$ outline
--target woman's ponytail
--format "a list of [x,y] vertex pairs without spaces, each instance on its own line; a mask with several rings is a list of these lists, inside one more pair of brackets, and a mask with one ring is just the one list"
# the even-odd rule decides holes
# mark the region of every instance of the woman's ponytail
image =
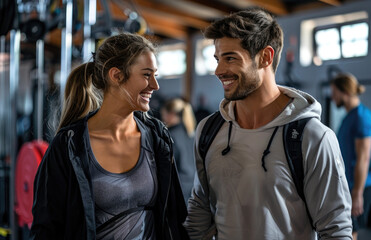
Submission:
[[97,109],[100,107],[102,100],[102,96],[92,83],[92,79],[94,76],[94,62],[89,62],[81,65],[75,68],[70,74],[67,81],[64,94],[63,105],[60,121],[57,132],[63,127],[68,125],[86,116],[88,113]]
[[[194,133],[196,125],[196,121],[191,104],[187,102],[181,98],[172,98],[174,99],[167,100],[164,105],[163,108],[166,112],[173,114],[175,114],[178,118],[183,124],[187,132],[187,135],[191,137],[195,134]],[[172,125],[177,124],[178,119],[174,122],[170,123]]]
[[186,129],[188,136],[193,136],[194,134],[195,129],[196,125],[196,122],[192,107],[190,103],[183,101],[184,105],[182,112],[182,121]]

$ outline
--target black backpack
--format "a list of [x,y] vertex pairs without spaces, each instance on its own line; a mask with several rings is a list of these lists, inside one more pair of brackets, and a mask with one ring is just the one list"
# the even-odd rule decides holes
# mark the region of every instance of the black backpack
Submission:
[[[302,134],[306,123],[312,118],[308,118],[300,119],[289,123],[284,125],[283,132],[283,140],[285,151],[285,153],[295,186],[299,195],[305,204],[308,216],[313,227],[312,219],[309,213],[304,193],[304,186],[303,182],[304,176],[302,152],[301,146],[302,140]],[[199,145],[198,149],[201,157],[203,161],[203,165],[205,172],[206,180],[207,176],[205,162],[205,158],[208,150],[220,128],[225,122],[219,111],[217,111],[213,114],[212,114],[206,122],[202,130],[199,141]],[[266,171],[264,164],[264,158],[269,152],[269,148],[273,138],[278,128],[277,126],[270,140],[267,148],[263,154],[263,167]],[[224,155],[230,150],[229,145],[229,138],[227,148],[223,150],[222,155]],[[231,132],[231,124],[229,130]]]

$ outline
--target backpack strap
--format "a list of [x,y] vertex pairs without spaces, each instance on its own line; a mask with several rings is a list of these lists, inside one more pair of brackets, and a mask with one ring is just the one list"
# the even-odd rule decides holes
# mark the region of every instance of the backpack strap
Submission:
[[202,159],[205,167],[205,158],[208,150],[216,135],[221,127],[224,123],[225,121],[221,115],[219,110],[214,113],[208,118],[204,125],[200,136],[198,149]]
[[297,120],[284,125],[283,130],[283,140],[286,157],[295,186],[300,197],[304,202],[306,207],[307,213],[311,223],[314,228],[312,219],[310,215],[304,193],[304,171],[303,164],[302,149],[303,131],[306,124],[311,118],[305,118],[303,119]]
[[206,189],[204,189],[208,192],[209,191],[208,184],[208,180],[206,168],[205,159],[207,152],[215,137],[221,127],[224,123],[225,121],[221,115],[219,110],[214,113],[208,118],[204,125],[200,136],[198,149],[203,162],[203,166],[205,175],[206,185]]
[[[304,193],[304,171],[303,166],[302,147],[303,131],[306,124],[312,117],[309,117],[291,122],[283,126],[283,140],[285,153],[288,163],[292,177],[294,181],[295,186],[299,195],[305,204],[308,216],[313,228],[313,222],[308,209]],[[225,121],[221,115],[219,110],[212,114],[205,123],[201,132],[198,149],[201,157],[203,161],[203,165],[205,174],[207,180],[207,174],[206,170],[205,159],[207,152],[215,137],[221,127]]]

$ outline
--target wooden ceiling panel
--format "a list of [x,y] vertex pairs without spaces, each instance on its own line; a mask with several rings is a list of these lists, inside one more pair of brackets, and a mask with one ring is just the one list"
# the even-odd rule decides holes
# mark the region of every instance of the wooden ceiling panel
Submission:
[[[288,14],[288,11],[285,4],[280,0],[249,0],[252,4],[262,7],[266,9],[272,13],[280,16]],[[246,1],[248,1],[247,0],[243,0]]]
[[187,27],[184,26],[178,23],[178,22],[171,18],[165,17],[163,15],[159,15],[150,11],[144,10],[142,12],[141,10],[141,15],[146,21],[148,27],[150,31],[156,34],[157,33],[160,35],[166,36],[170,38],[179,39],[184,39],[187,35]]
[[[185,0],[185,2],[197,3],[198,4],[205,7],[215,9],[222,12],[222,13],[227,14],[238,11],[239,9],[235,5],[228,3],[224,1],[219,1],[201,0]],[[246,0],[241,0],[244,1]]]
[[210,24],[208,21],[195,17],[188,13],[179,10],[169,6],[163,3],[156,3],[152,1],[142,0],[136,0],[133,2],[137,5],[137,9],[140,14],[146,12],[147,14],[156,15],[162,18],[167,18],[181,25],[187,26],[195,28],[204,28]]
[[322,2],[326,3],[330,5],[337,6],[341,5],[341,2],[338,0],[319,0]]

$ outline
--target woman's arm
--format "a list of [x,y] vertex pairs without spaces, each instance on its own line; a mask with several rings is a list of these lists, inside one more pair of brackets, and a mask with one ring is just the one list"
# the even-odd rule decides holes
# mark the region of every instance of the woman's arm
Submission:
[[33,221],[30,234],[31,239],[62,239],[65,228],[65,208],[67,193],[66,167],[65,165],[66,159],[63,159],[65,155],[62,150],[63,144],[58,143],[58,141],[53,141],[46,152],[40,165],[37,172],[34,183],[34,199],[32,211],[33,215]]

